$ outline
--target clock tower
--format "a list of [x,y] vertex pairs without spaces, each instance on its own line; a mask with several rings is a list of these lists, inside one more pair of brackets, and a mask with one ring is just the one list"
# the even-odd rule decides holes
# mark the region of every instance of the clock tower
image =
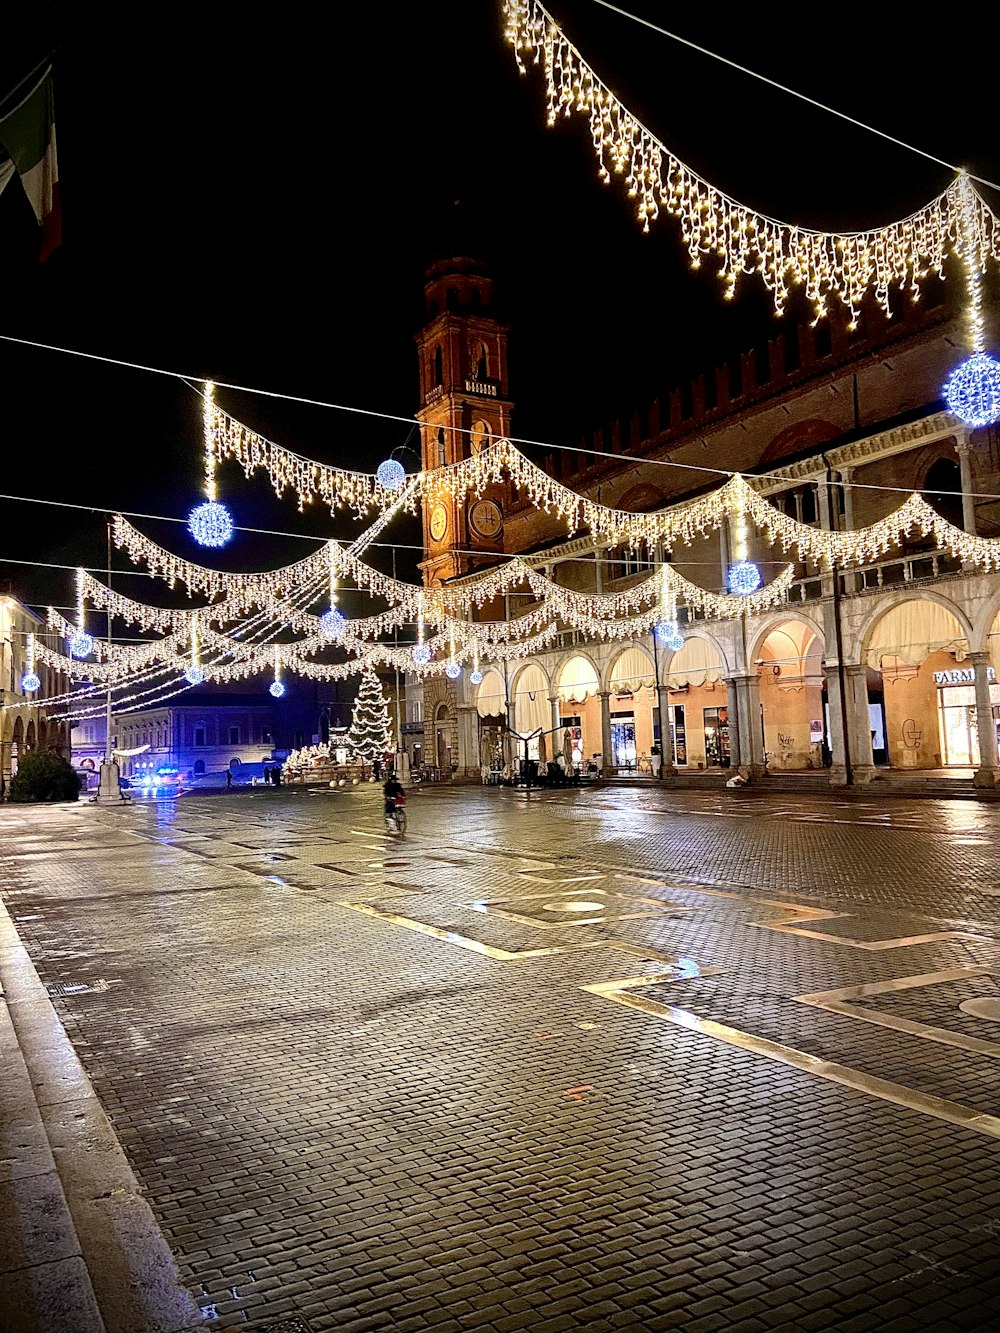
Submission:
[[[421,424],[423,469],[428,470],[473,456],[495,439],[509,435],[512,404],[508,397],[507,326],[498,322],[493,311],[493,283],[481,263],[469,258],[455,258],[433,264],[425,276],[426,326],[417,336],[420,382],[420,406],[416,415]],[[421,565],[427,587],[439,586],[448,579],[466,573],[476,561],[476,555],[503,552],[505,486],[496,486],[455,499],[423,497],[424,560]]]

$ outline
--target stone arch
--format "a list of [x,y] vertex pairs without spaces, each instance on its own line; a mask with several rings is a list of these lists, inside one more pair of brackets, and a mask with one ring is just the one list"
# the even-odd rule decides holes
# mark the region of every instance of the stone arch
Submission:
[[598,690],[602,688],[602,674],[594,658],[587,652],[579,648],[575,648],[564,653],[558,660],[552,677],[553,687],[553,693],[558,693],[562,676],[565,669],[574,659],[580,659],[588,665],[593,673],[593,678],[597,685]]
[[510,697],[513,698],[517,694],[522,678],[530,668],[536,668],[544,679],[547,693],[552,693],[552,681],[542,662],[535,658],[528,658],[519,666],[510,683]]
[[1000,658],[1000,613],[1000,594],[986,603],[983,609],[976,617],[970,647],[971,651],[991,652],[991,635],[997,635],[997,657]]
[[825,634],[822,624],[806,612],[798,610],[784,610],[773,614],[766,619],[757,631],[749,653],[751,664],[761,657],[761,649],[770,635],[790,622],[800,623],[810,630],[825,650]]
[[851,662],[862,662],[878,624],[890,611],[908,601],[926,601],[939,605],[953,616],[961,628],[970,651],[977,640],[972,626],[963,610],[951,599],[931,589],[922,589],[918,592],[904,591],[879,598],[878,603],[859,628],[851,635],[847,636],[851,642],[845,659]]
[[[717,654],[722,670],[723,675],[729,675],[735,668],[735,664],[731,662],[724,646],[719,639],[700,624],[696,623],[692,625],[684,625],[681,629],[685,642],[690,639],[697,639],[705,641]],[[670,653],[665,659],[663,670],[668,671],[676,653]]]
[[37,748],[37,737],[35,720],[33,718],[28,721],[25,731],[25,749],[29,751]]
[[765,749],[768,765],[776,771],[799,771],[823,768],[828,751],[832,755],[825,722],[824,696],[825,678],[823,666],[824,636],[810,617],[802,614],[770,617],[768,626],[757,636],[751,667],[757,671]]
[[628,489],[617,502],[616,507],[621,510],[632,512],[645,512],[664,507],[665,502],[665,493],[659,488],[649,482],[642,482]]
[[656,667],[651,652],[641,643],[627,642],[622,644],[609,663],[601,683],[601,689],[610,690],[616,667],[628,653],[634,652],[642,654],[648,664],[648,672],[655,685]]
[[759,461],[762,464],[814,449],[841,434],[841,428],[828,421],[818,418],[812,418],[790,425],[773,437]]

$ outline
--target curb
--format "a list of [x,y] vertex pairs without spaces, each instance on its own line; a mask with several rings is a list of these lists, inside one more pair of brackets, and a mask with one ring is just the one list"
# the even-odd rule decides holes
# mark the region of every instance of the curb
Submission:
[[175,1262],[113,1130],[61,1024],[4,904],[0,902],[0,1023],[0,1329],[5,1333],[181,1333],[205,1327],[198,1304],[181,1284]]

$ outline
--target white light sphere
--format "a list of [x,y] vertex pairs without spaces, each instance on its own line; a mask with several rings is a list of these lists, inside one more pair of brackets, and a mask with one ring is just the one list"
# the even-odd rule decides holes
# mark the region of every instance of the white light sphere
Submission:
[[229,542],[233,534],[233,522],[228,510],[221,504],[214,501],[208,501],[198,506],[190,512],[188,523],[189,531],[199,545],[215,548],[221,547]]
[[204,682],[205,677],[202,668],[197,665],[192,665],[185,673],[185,679],[192,685],[198,685]]
[[71,656],[81,659],[85,658],[92,653],[94,645],[92,636],[81,630],[76,632],[69,638],[68,645]]
[[483,673],[477,669],[470,672],[470,683],[477,686],[483,682]]
[[979,352],[964,360],[950,375],[944,387],[948,410],[969,426],[980,427],[991,424],[1000,418],[1000,362],[984,352]]
[[358,785],[359,783],[359,779],[355,776],[352,780],[352,785]]
[[680,650],[684,645],[685,640],[679,631],[674,633],[671,637],[666,640],[666,645],[671,651],[676,652]]
[[41,681],[38,675],[33,671],[29,671],[22,676],[21,683],[21,688],[24,693],[33,693],[40,689]]
[[445,673],[448,678],[453,680],[457,679],[461,676],[462,668],[458,663],[453,662],[449,662],[445,669]]
[[346,624],[346,617],[336,607],[332,607],[320,616],[320,629],[325,636],[332,639],[338,638],[343,634]]
[[744,596],[750,595],[761,586],[762,578],[759,568],[755,563],[745,560],[739,560],[729,568],[727,579],[730,592],[735,595]]
[[398,490],[403,484],[405,480],[405,470],[402,464],[397,460],[390,458],[380,463],[376,471],[376,477],[379,483],[386,489],[392,491]]
[[346,786],[346,779],[341,778],[337,784],[340,788]]
[[425,665],[431,660],[431,649],[424,643],[420,642],[413,646],[411,655],[414,662],[419,665]]
[[269,687],[269,693],[276,699],[281,698],[285,692],[285,685],[279,680],[273,680]]
[[659,621],[655,627],[655,633],[658,640],[663,643],[669,646],[669,642],[677,633],[677,627],[676,622],[670,621]]

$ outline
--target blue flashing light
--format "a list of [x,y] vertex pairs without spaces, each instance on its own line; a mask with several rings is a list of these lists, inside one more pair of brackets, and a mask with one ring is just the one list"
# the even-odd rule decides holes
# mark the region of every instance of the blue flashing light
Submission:
[[1000,362],[984,352],[978,352],[965,360],[952,372],[944,386],[945,397],[949,411],[969,426],[978,427],[990,425],[1000,418]]
[[753,593],[761,586],[762,578],[759,567],[753,561],[741,560],[730,566],[727,579],[730,592],[735,595],[742,596],[747,596]]
[[78,630],[69,638],[68,645],[71,656],[80,659],[86,658],[93,652],[94,642],[92,636],[84,631]]
[[269,693],[276,699],[281,698],[285,692],[285,686],[280,680],[274,679],[269,687]]
[[21,689],[25,694],[33,693],[40,689],[41,685],[41,680],[33,670],[24,674],[21,679]]

